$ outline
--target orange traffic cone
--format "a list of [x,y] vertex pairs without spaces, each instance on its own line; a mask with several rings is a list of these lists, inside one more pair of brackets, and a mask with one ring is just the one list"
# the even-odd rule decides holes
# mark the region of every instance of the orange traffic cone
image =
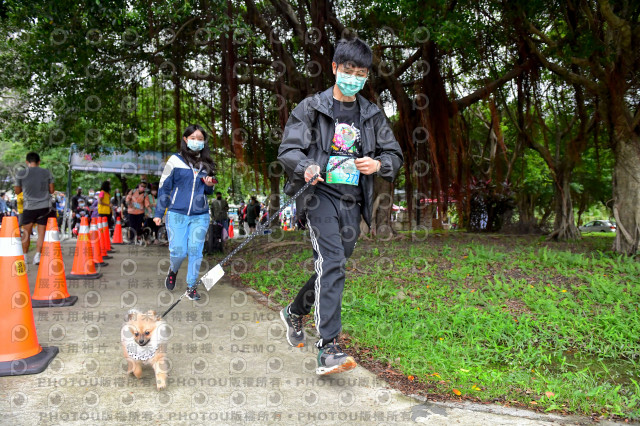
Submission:
[[113,238],[112,240],[112,244],[124,244],[122,236],[122,229],[120,217],[121,216],[117,216],[116,220],[116,224],[114,230]]
[[112,252],[114,251],[111,246],[110,237],[110,231],[109,227],[108,220],[105,216],[101,218],[102,222],[103,230],[105,237],[105,244],[108,252]]
[[62,252],[56,218],[48,218],[45,236],[34,292],[32,298],[32,305],[34,308],[47,307],[55,307],[72,306],[77,302],[78,297],[69,295],[67,288]]
[[107,246],[106,239],[104,231],[104,223],[102,219],[103,218],[96,218],[97,223],[97,227],[99,238],[101,253],[102,258],[105,259],[110,259],[113,257],[108,255],[108,251]]
[[67,279],[75,280],[86,279],[97,279],[103,276],[101,273],[97,272],[94,264],[91,243],[89,240],[89,223],[87,217],[81,217],[81,223],[76,244],[73,265],[71,272],[67,277]]
[[230,239],[234,238],[233,220],[230,220],[229,228],[228,233]]
[[109,264],[103,261],[102,253],[100,243],[100,235],[98,229],[98,224],[96,218],[92,218],[89,233],[89,239],[91,244],[92,250],[93,260],[95,265],[105,266]]
[[286,221],[283,226],[283,231],[288,231],[288,227]]
[[5,216],[2,220],[2,226],[0,232],[0,279],[2,283],[0,290],[0,376],[11,376],[41,373],[58,353],[58,347],[53,346],[45,347],[40,346],[37,336],[31,301],[28,281],[22,248],[18,222],[16,217]]

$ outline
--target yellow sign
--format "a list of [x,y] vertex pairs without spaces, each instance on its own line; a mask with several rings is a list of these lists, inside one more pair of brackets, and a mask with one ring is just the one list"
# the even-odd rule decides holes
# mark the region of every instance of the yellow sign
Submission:
[[14,264],[15,272],[16,276],[21,276],[26,274],[26,266],[24,261],[22,260],[18,260],[14,262]]

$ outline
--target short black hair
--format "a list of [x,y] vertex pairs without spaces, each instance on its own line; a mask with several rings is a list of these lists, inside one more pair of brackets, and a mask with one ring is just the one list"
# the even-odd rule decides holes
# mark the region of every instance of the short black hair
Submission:
[[40,156],[35,152],[29,152],[26,156],[26,161],[30,163],[39,163],[40,161]]
[[216,192],[216,195],[222,195],[221,192]]
[[370,68],[372,64],[372,52],[369,46],[363,41],[356,37],[348,40],[344,39],[339,40],[336,46],[333,60],[337,65],[352,64],[357,67],[366,68]]

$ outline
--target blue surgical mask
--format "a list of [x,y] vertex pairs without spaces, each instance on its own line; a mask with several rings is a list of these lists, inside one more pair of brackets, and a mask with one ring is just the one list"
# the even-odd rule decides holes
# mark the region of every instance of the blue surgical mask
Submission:
[[204,141],[192,139],[187,139],[187,147],[193,151],[201,151],[204,147],[205,144]]
[[337,72],[336,83],[342,94],[349,97],[354,96],[363,88],[366,82],[366,77],[360,77],[353,75],[348,74],[341,72]]

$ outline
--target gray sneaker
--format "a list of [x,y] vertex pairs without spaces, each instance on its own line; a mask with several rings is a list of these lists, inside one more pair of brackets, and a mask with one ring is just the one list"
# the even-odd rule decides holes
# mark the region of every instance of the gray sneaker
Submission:
[[316,370],[316,374],[321,375],[325,375],[339,373],[349,371],[355,368],[357,364],[353,357],[350,356],[343,352],[336,340],[333,341],[333,342],[319,349],[317,360],[318,362],[318,366]]
[[286,334],[287,341],[291,346],[300,348],[305,346],[306,337],[303,329],[302,316],[295,314],[289,312],[290,305],[280,311],[280,317],[285,324],[287,329]]

